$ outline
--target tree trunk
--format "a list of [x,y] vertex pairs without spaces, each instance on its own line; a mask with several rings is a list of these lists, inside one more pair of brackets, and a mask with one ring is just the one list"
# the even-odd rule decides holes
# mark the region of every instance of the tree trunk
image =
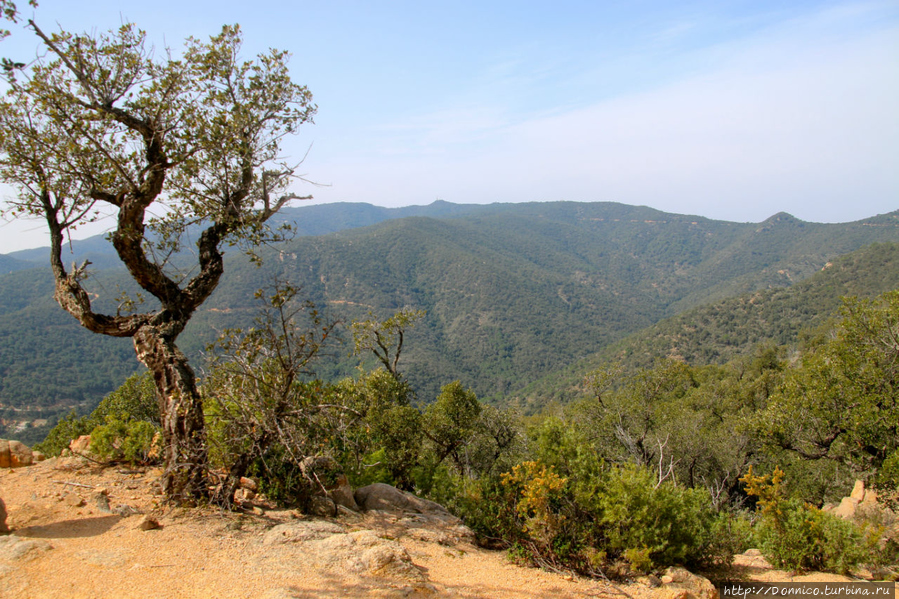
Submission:
[[[174,335],[162,332],[166,328],[148,325],[141,328],[133,337],[134,344],[138,359],[153,373],[162,422],[166,469],[163,478],[163,490],[168,500],[180,505],[193,505],[208,498],[207,468],[208,464],[204,417],[201,400],[197,387],[194,373],[183,354],[174,343]],[[178,333],[184,326],[174,326]]]

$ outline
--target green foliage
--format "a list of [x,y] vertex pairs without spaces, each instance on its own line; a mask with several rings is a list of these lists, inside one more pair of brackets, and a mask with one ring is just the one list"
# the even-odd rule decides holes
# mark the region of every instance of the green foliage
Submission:
[[759,432],[771,445],[790,451],[808,460],[828,459],[841,462],[857,472],[879,469],[890,455],[899,448],[899,344],[895,341],[899,327],[899,289],[885,294],[872,301],[847,298],[842,313],[842,320],[829,338],[820,339],[804,356],[799,366],[790,370],[780,393],[772,397],[767,408],[757,415]]
[[34,445],[33,449],[41,452],[48,456],[58,456],[63,450],[68,448],[70,441],[84,435],[88,435],[98,423],[89,416],[79,417],[73,410],[53,427],[42,442]]
[[776,567],[795,571],[813,569],[844,574],[863,563],[874,561],[877,535],[795,498],[786,499],[781,483],[784,473],[778,469],[769,477],[753,475],[751,467],[749,472],[740,480],[746,484],[747,494],[757,497],[761,520],[755,531],[755,537],[764,556]]
[[[122,459],[144,461],[149,457],[140,457],[141,447],[145,447],[148,453],[151,448],[144,442],[148,429],[158,430],[161,420],[154,382],[151,373],[145,372],[129,376],[120,387],[106,396],[92,413],[79,418],[75,413],[71,413],[54,427],[43,442],[34,447],[49,456],[55,456],[68,447],[70,441],[82,435],[90,434],[94,443],[93,431],[99,427],[107,427],[99,433],[110,441],[107,445],[103,445],[104,455],[114,459]],[[135,457],[121,457],[122,440],[133,436],[137,445],[133,447],[127,442],[130,455]],[[121,434],[126,429],[131,432]]]
[[428,406],[423,417],[424,434],[432,444],[437,456],[438,463],[450,457],[458,471],[464,471],[466,466],[463,451],[474,434],[482,409],[481,405],[473,391],[464,388],[458,380],[443,387],[435,402]]
[[393,375],[398,376],[397,365],[402,352],[406,330],[412,328],[416,322],[425,316],[425,310],[416,310],[406,307],[384,321],[377,321],[369,311],[369,320],[354,321],[352,325],[354,344],[354,353],[358,355],[368,351],[372,352],[386,369]]
[[708,493],[699,489],[685,489],[670,483],[658,483],[648,470],[634,466],[614,467],[606,472],[600,483],[601,493],[597,499],[598,523],[603,531],[607,549],[618,552],[639,551],[650,563],[661,565],[699,563],[707,560],[706,547],[710,538],[714,517]]
[[382,368],[378,368],[355,379],[344,379],[335,386],[337,400],[357,416],[352,425],[343,432],[339,445],[340,452],[338,459],[344,466],[351,482],[358,484],[375,476],[376,472],[387,472],[389,480],[383,480],[383,474],[378,474],[379,482],[388,482],[409,490],[414,487],[414,471],[420,460],[422,440],[421,423],[421,413],[410,405],[410,389],[406,382]]
[[95,427],[91,433],[91,450],[101,458],[112,461],[125,461],[133,463],[146,463],[150,461],[158,460],[161,456],[161,436],[159,428],[144,420],[134,420],[126,422],[108,416],[105,424]]

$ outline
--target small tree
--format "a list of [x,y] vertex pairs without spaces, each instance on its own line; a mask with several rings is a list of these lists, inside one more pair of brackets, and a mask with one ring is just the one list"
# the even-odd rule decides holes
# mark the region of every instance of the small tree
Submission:
[[414,326],[415,322],[425,316],[425,310],[414,310],[409,307],[405,307],[385,321],[379,321],[372,318],[367,320],[354,322],[352,326],[355,354],[362,354],[367,350],[373,353],[391,375],[399,381],[401,377],[398,369],[398,364],[403,348],[405,331]]
[[[206,495],[207,454],[202,407],[193,371],[175,342],[192,315],[216,288],[224,269],[222,243],[259,243],[266,237],[263,223],[296,196],[287,189],[296,168],[279,160],[280,140],[314,116],[309,90],[290,81],[286,53],[272,50],[250,62],[240,61],[241,34],[238,26],[228,26],[206,43],[190,38],[180,59],[167,52],[158,57],[145,45],[145,34],[129,24],[105,35],[45,34],[33,21],[28,22],[48,51],[24,75],[10,69],[10,88],[0,107],[0,177],[17,188],[19,194],[2,211],[9,215],[42,218],[49,228],[56,301],[88,330],[105,335],[132,338],[138,359],[153,372],[163,421],[166,469],[163,485],[167,497],[177,503],[191,502]],[[114,249],[137,284],[157,301],[155,306],[141,313],[98,313],[84,284],[90,263],[66,268],[61,252],[69,232],[100,217],[103,210],[114,213],[116,225],[110,236]],[[197,263],[190,272],[174,270],[167,258],[180,250],[190,225],[200,225],[196,247]]]

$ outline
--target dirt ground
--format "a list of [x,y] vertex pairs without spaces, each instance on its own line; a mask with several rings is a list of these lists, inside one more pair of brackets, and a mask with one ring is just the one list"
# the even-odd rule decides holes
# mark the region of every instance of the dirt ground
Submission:
[[[524,598],[601,597],[629,599],[655,599],[661,594],[644,583],[621,585],[573,577],[511,564],[503,552],[488,551],[459,540],[448,541],[444,534],[406,534],[386,521],[354,516],[333,521],[349,530],[371,529],[380,537],[400,542],[417,570],[414,579],[363,574],[308,559],[309,544],[264,544],[265,533],[277,525],[306,519],[296,512],[276,509],[242,513],[162,508],[157,483],[159,471],[99,466],[79,458],[56,458],[22,469],[0,471],[0,496],[6,504],[12,536],[0,536],[0,598],[85,597],[235,598],[392,597]],[[758,554],[738,556],[736,574],[750,580],[850,580],[844,577],[821,575],[794,578],[772,570]],[[149,515],[160,527],[144,531],[141,524]]]

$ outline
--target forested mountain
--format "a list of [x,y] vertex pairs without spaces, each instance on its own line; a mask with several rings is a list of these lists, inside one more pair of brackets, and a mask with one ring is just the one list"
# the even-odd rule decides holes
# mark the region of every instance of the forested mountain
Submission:
[[767,288],[700,306],[665,319],[605,348],[538,381],[508,399],[534,410],[550,401],[567,402],[579,394],[586,373],[613,363],[629,371],[651,367],[664,357],[682,360],[692,365],[722,364],[739,357],[749,357],[759,346],[774,345],[797,348],[804,336],[826,325],[838,315],[844,297],[873,298],[887,291],[899,288],[899,244],[879,242],[826,263],[820,272],[790,287]]
[[[301,207],[288,212],[302,235],[276,249],[261,249],[265,266],[257,268],[235,252],[230,256],[222,283],[180,339],[182,347],[194,356],[225,326],[247,326],[255,310],[253,292],[279,278],[303,287],[303,293],[328,313],[348,323],[372,313],[382,319],[405,306],[426,310],[427,316],[410,331],[400,366],[424,402],[432,400],[440,386],[457,378],[485,398],[500,402],[521,394],[519,390],[667,317],[704,304],[753,292],[773,294],[820,272],[827,262],[876,242],[899,242],[899,212],[844,225],[808,223],[780,213],[759,224],[725,222],[612,203],[539,203],[462,206],[438,202],[426,207],[386,209],[358,204]],[[0,401],[8,407],[53,406],[52,413],[82,402],[95,403],[137,365],[127,340],[105,339],[82,331],[73,320],[52,304],[50,278],[44,267],[0,275]],[[132,288],[122,271],[100,269],[90,282],[98,300],[115,311],[120,288]],[[108,265],[108,244],[98,239],[74,243],[73,261],[88,257],[97,265]],[[353,361],[342,346],[322,372],[330,377],[352,372]],[[12,254],[14,260],[36,264],[46,252],[37,250]],[[873,259],[857,268],[885,269]],[[882,246],[872,256],[894,252],[894,246]],[[812,313],[825,305],[816,299]]]

